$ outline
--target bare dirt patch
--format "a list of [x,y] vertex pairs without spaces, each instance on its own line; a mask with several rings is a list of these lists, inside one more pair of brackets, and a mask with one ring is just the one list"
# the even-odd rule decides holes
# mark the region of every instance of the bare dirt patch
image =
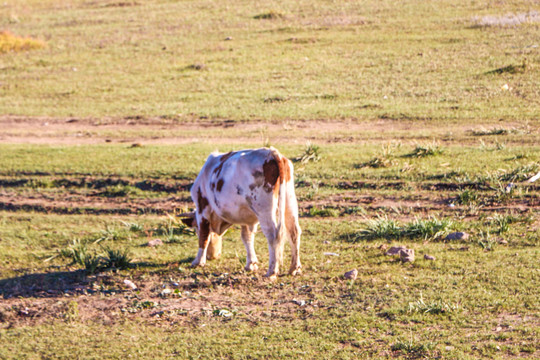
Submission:
[[[121,118],[61,118],[13,116],[5,115],[0,117],[0,143],[23,144],[55,144],[62,145],[116,143],[163,144],[184,144],[211,141],[218,144],[245,143],[263,143],[267,140],[278,143],[302,144],[309,140],[324,143],[386,142],[391,133],[395,140],[408,142],[425,141],[426,137],[443,139],[444,143],[476,143],[477,139],[471,136],[472,126],[460,124],[442,124],[426,121],[396,121],[389,119],[380,119],[376,121],[362,121],[355,119],[331,121],[320,120],[302,121],[251,121],[247,122],[226,120],[192,119],[182,119],[138,116]],[[538,126],[529,124],[525,132],[538,133]],[[504,125],[517,128],[523,126],[517,123]],[[475,129],[482,127],[482,124],[475,124]],[[505,142],[513,142],[512,137]],[[523,143],[524,139],[520,138],[518,142]],[[489,128],[489,123],[483,126]],[[457,135],[446,136],[451,133]]]
[[206,273],[181,276],[174,280],[157,276],[129,277],[137,286],[137,290],[127,290],[123,282],[127,277],[112,273],[85,277],[83,270],[68,272],[25,275],[18,278],[0,280],[4,299],[0,304],[0,327],[6,328],[22,326],[29,326],[61,320],[68,322],[73,321],[94,321],[109,324],[136,317],[150,322],[185,323],[196,321],[202,318],[214,318],[225,320],[234,316],[240,316],[252,321],[263,321],[273,319],[288,319],[299,316],[307,316],[324,304],[314,299],[310,286],[299,284],[284,290],[281,285],[266,281],[261,281],[260,275],[241,272],[232,274],[225,273],[215,274]]

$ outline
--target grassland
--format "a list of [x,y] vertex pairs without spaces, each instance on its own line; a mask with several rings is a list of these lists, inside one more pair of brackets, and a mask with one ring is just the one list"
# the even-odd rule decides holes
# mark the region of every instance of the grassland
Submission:
[[[293,358],[318,359],[504,359],[538,358],[540,318],[539,284],[540,186],[525,181],[540,171],[539,25],[533,1],[369,1],[221,2],[205,1],[53,1],[21,0],[0,4],[0,30],[46,45],[41,48],[0,54],[0,359],[186,358],[226,359]],[[274,282],[244,271],[245,253],[238,229],[232,228],[225,237],[222,257],[203,268],[189,268],[197,249],[195,235],[180,225],[173,215],[193,207],[188,190],[209,152],[274,145],[295,162],[296,191],[299,199],[304,274],[294,277],[284,275]],[[385,252],[400,244],[416,251],[416,261],[407,264]],[[264,269],[268,258],[265,236],[256,234],[256,251]],[[447,240],[450,232],[467,232],[469,238]],[[357,268],[357,280],[345,279],[344,273]],[[158,238],[162,245],[148,246]]]
[[1,59],[0,114],[65,117],[156,116],[183,120],[200,118],[244,120],[251,119],[270,121],[292,119],[414,119],[458,121],[538,120],[540,95],[536,80],[540,77],[538,48],[539,26],[536,17],[515,26],[482,25],[475,19],[490,15],[494,17],[534,12],[534,2],[450,1],[425,2],[411,1],[268,1],[263,3],[248,0],[233,4],[210,1],[47,1],[26,0],[8,2],[0,10],[0,26],[19,36],[29,36],[47,42],[47,47],[38,51],[4,54]]

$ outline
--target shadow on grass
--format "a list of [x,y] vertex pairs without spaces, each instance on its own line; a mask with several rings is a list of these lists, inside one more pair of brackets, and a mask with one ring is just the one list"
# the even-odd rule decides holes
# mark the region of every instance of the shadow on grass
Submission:
[[[62,296],[63,294],[75,291],[90,284],[92,277],[91,278],[85,269],[78,269],[80,270],[27,274],[5,279],[0,279],[0,298],[9,299],[9,298],[18,297],[28,298],[32,297],[45,298]],[[168,272],[172,271],[179,265],[190,264],[194,259],[194,257],[188,257],[174,263],[162,263],[140,262],[131,264],[130,268],[135,269],[158,269],[160,273],[164,271]],[[99,273],[104,274],[110,271],[111,268]]]
[[4,298],[21,297],[56,297],[66,291],[75,290],[77,286],[83,285],[88,283],[86,272],[85,270],[78,270],[74,271],[66,271],[50,273],[44,273],[28,274],[11,278],[0,280],[0,296]]

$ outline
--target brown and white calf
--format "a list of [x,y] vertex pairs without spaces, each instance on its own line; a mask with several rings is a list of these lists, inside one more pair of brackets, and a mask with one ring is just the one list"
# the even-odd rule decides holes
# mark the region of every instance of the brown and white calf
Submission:
[[219,257],[221,250],[221,237],[232,224],[241,225],[241,237],[247,252],[246,271],[254,271],[258,269],[258,259],[254,249],[254,236],[259,224],[268,241],[269,257],[269,265],[266,277],[277,277],[283,258],[283,249],[286,236],[290,239],[292,257],[289,273],[293,275],[300,273],[301,266],[299,252],[301,231],[298,220],[298,206],[294,187],[293,164],[273,147],[224,153],[213,153],[209,156],[191,188],[191,196],[197,208],[190,218],[183,219],[184,222],[196,228],[199,240],[199,250],[191,266],[204,266],[207,259]]

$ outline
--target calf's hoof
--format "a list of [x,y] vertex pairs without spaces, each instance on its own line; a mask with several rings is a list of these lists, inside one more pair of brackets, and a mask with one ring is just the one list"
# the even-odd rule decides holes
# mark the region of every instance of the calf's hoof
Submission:
[[191,264],[191,268],[194,268],[200,266],[200,267],[204,267],[206,263],[194,261]]
[[289,275],[296,276],[296,275],[300,275],[302,272],[301,267],[294,267],[296,268],[291,268],[289,271]]
[[249,272],[254,272],[258,270],[258,264],[253,262],[253,263],[248,264],[245,266],[245,270]]
[[276,281],[277,279],[277,274],[275,273],[268,273],[264,275],[264,277],[271,281]]

